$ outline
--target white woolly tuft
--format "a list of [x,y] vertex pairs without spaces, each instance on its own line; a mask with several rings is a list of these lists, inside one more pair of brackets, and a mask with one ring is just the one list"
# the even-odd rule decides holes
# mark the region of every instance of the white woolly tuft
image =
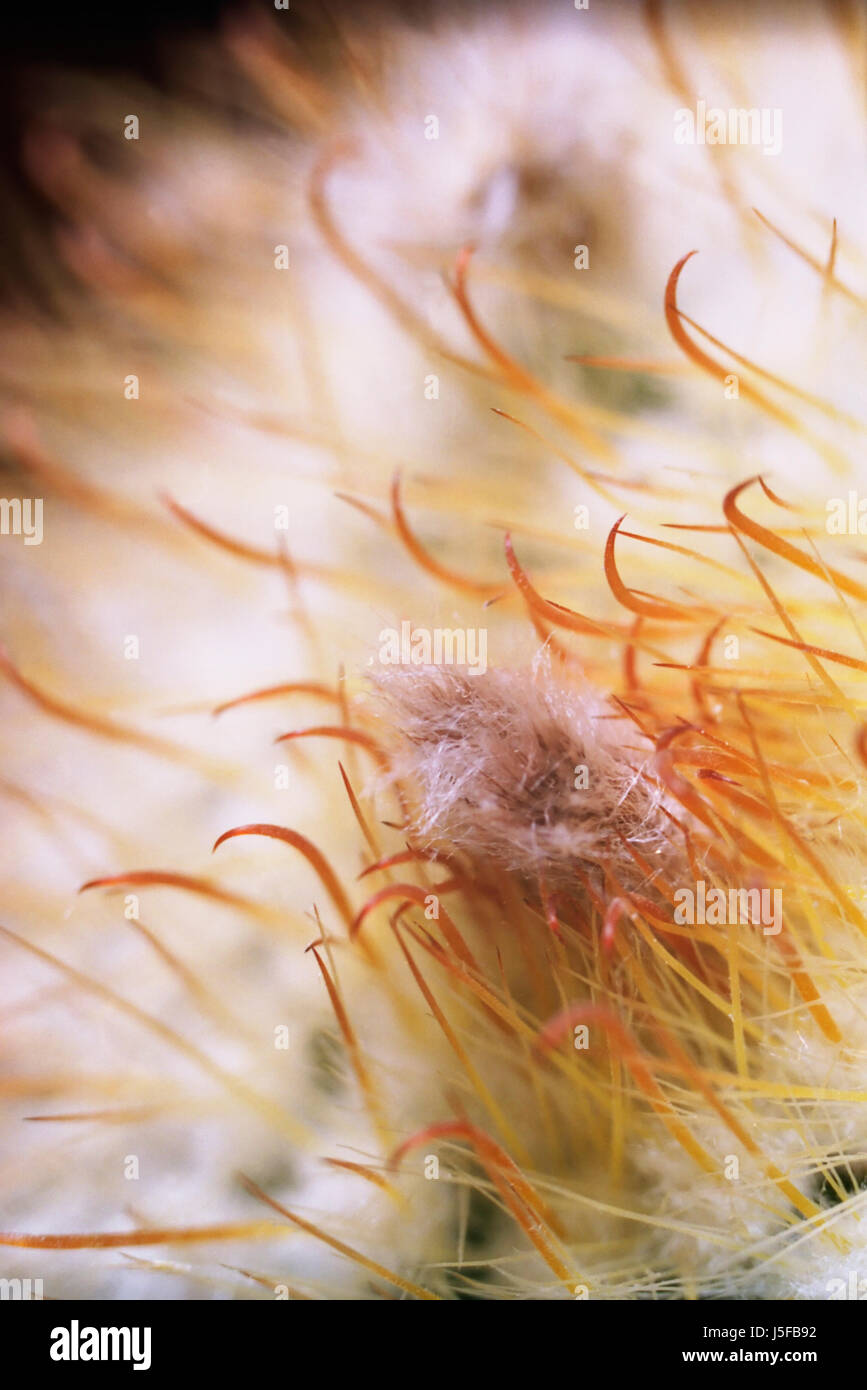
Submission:
[[660,792],[645,768],[648,752],[633,729],[611,718],[614,710],[594,693],[558,681],[547,662],[529,670],[492,670],[472,676],[457,668],[435,667],[397,671],[379,678],[377,685],[389,708],[389,729],[398,731],[392,766],[397,776],[413,785],[419,798],[414,830],[430,847],[465,850],[537,881],[541,873],[549,886],[576,885],[576,866],[584,873],[610,863],[620,882],[636,887],[636,867],[623,842],[641,845],[643,855],[661,853],[665,842]]

